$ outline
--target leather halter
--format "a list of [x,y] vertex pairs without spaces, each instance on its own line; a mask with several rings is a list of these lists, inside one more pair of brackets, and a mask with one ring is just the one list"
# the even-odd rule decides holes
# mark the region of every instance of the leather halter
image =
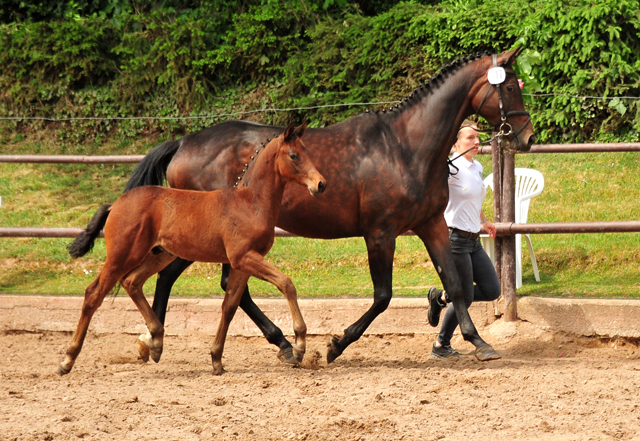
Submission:
[[[501,121],[494,126],[494,130],[498,132],[497,137],[506,137],[510,141],[516,138],[521,133],[531,120],[530,114],[526,111],[510,110],[505,112],[503,104],[503,96],[502,83],[494,84],[498,93],[500,114],[501,114]],[[518,130],[514,132],[511,125],[507,120],[510,116],[523,115],[528,117],[524,124],[522,124]],[[475,112],[475,115],[478,115],[489,93],[492,90],[491,83],[488,89]],[[496,53],[492,56],[493,66],[498,67]]]

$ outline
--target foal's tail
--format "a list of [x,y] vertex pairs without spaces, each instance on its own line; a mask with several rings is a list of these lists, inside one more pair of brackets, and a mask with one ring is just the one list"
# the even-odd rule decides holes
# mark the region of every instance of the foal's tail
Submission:
[[74,241],[67,247],[70,255],[74,258],[78,258],[83,256],[89,252],[93,248],[95,240],[104,226],[110,211],[112,204],[103,204],[98,210],[93,217],[84,231],[78,235]]
[[154,185],[163,185],[165,179],[168,166],[181,144],[181,140],[174,140],[165,142],[151,150],[135,168],[125,188],[124,193],[134,188],[143,186]]

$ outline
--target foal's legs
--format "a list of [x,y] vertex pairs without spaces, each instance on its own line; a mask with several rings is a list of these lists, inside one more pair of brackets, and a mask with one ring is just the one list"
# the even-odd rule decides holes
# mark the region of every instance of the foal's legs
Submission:
[[101,305],[105,297],[113,288],[116,284],[120,276],[115,269],[110,265],[106,264],[96,279],[89,285],[85,291],[85,296],[78,325],[66,353],[64,361],[59,365],[58,372],[61,375],[69,374],[82,348],[92,316]]
[[[253,301],[250,295],[248,284],[244,290],[239,306],[258,327],[266,338],[268,342],[279,347],[278,359],[285,363],[297,365],[300,361],[293,354],[292,344],[284,337],[283,333],[259,308]],[[230,264],[222,264],[221,286],[226,292],[231,267]]]
[[211,347],[211,353],[213,369],[215,375],[221,375],[224,371],[222,364],[222,355],[229,325],[234,316],[249,278],[249,274],[244,273],[240,271],[232,269],[229,276],[226,293],[222,306],[222,313],[217,332]]
[[[279,360],[285,363],[294,364],[300,363],[293,354],[292,345],[285,337],[282,332],[259,308],[253,301],[248,286],[245,289],[239,306],[258,327],[264,335],[269,343],[276,345],[281,349],[278,355]],[[170,264],[159,273],[152,307],[159,320],[164,324],[170,293],[173,285],[179,277],[193,262],[184,260],[180,258],[176,258],[176,260]],[[221,285],[222,289],[226,291],[230,268],[230,264],[223,264],[222,268]],[[144,340],[149,338],[149,334],[145,335],[141,335],[139,339]],[[141,351],[141,357],[145,359],[144,355]],[[142,349],[139,343],[139,350]],[[148,359],[148,352],[145,358]]]
[[127,274],[121,281],[122,286],[127,292],[135,304],[145,320],[148,330],[147,334],[139,336],[138,345],[138,349],[142,360],[146,362],[150,355],[154,362],[159,362],[163,348],[163,343],[164,329],[163,325],[149,305],[145,297],[142,289],[145,282],[152,276],[172,262],[176,257],[166,252],[162,252],[156,255],[150,253],[142,264]]
[[295,337],[295,342],[292,349],[293,355],[295,359],[298,363],[302,361],[306,348],[306,338],[307,328],[298,305],[296,288],[289,277],[284,274],[272,264],[265,260],[262,255],[254,251],[250,251],[242,257],[232,260],[233,269],[237,269],[250,275],[270,283],[277,287],[284,295],[288,302],[292,318]]

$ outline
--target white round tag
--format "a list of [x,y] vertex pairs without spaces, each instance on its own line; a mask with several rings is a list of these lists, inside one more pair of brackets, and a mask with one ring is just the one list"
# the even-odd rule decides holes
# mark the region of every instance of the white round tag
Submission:
[[490,84],[495,85],[500,84],[504,82],[506,78],[506,73],[503,67],[493,67],[487,72],[487,77]]

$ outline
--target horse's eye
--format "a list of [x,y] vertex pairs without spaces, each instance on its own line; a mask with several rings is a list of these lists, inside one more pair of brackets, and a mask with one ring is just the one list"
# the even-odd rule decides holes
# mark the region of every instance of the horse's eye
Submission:
[[515,91],[515,87],[512,85],[511,85],[507,86],[507,88],[508,92],[513,93]]
[[291,150],[290,152],[289,150],[289,155],[291,159],[295,161],[298,160],[298,155],[295,151]]

